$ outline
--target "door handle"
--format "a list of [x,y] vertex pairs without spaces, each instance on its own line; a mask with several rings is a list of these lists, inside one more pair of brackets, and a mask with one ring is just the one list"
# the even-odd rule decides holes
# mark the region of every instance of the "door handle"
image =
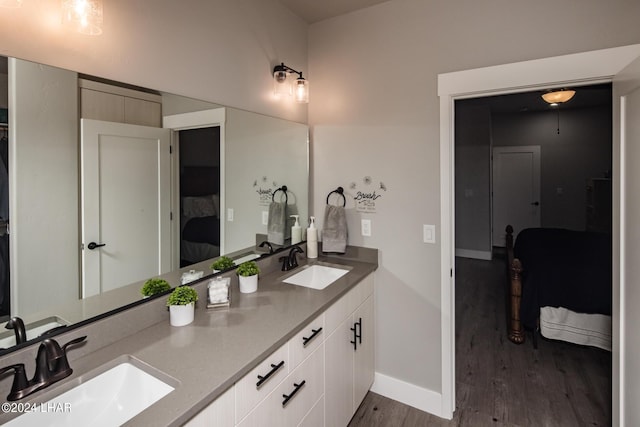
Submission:
[[106,244],[98,244],[94,242],[90,242],[87,247],[88,249],[93,250],[100,247],[106,246]]
[[532,202],[531,205],[535,206],[539,206],[540,203],[537,201],[536,202]]

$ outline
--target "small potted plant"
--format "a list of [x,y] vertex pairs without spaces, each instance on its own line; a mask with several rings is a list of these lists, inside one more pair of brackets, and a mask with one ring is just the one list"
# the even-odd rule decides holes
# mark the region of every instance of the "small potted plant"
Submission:
[[151,296],[165,292],[171,289],[170,284],[166,280],[158,278],[151,278],[146,281],[140,291],[142,295],[146,298],[151,297]]
[[259,269],[255,261],[247,261],[239,265],[236,272],[239,277],[239,287],[241,293],[251,293],[257,291]]
[[170,322],[172,326],[183,326],[192,323],[194,319],[195,307],[195,303],[198,299],[198,294],[190,285],[177,286],[167,299],[167,306],[169,307],[170,315]]
[[215,261],[210,266],[214,273],[215,275],[215,273],[229,269],[235,266],[235,265],[234,261],[230,258],[226,256],[221,256]]

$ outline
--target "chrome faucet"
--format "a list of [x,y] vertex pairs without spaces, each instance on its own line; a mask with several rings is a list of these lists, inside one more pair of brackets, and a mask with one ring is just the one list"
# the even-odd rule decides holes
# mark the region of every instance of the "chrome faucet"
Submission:
[[13,329],[15,334],[16,345],[21,344],[27,341],[26,332],[25,326],[23,321],[20,317],[14,316],[6,323],[5,328],[8,329]]
[[38,349],[36,360],[36,366],[34,376],[31,380],[27,380],[23,363],[11,365],[4,368],[0,369],[0,374],[14,369],[14,379],[11,390],[7,398],[8,402],[21,399],[29,395],[69,376],[73,371],[69,365],[67,354],[67,347],[85,341],[86,335],[72,340],[61,346],[53,339],[49,338],[43,340]]
[[305,253],[298,245],[294,245],[291,249],[288,256],[283,256],[278,259],[283,262],[281,271],[288,271],[298,266],[297,258],[296,257],[296,253]]

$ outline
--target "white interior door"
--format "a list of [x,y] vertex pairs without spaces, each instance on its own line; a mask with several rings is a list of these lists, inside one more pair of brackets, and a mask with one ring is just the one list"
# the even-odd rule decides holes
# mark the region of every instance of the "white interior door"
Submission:
[[493,152],[493,245],[505,247],[505,228],[509,223],[514,227],[514,234],[526,228],[540,226],[540,146],[514,146],[510,147],[494,147]]
[[[614,247],[614,263],[617,246],[619,250],[620,273],[618,281],[614,280],[614,294],[613,303],[614,331],[613,363],[614,425],[627,426],[640,426],[640,409],[638,405],[640,398],[640,344],[637,328],[640,323],[640,311],[637,307],[640,303],[640,288],[637,281],[640,276],[640,201],[638,197],[640,193],[640,143],[640,59],[637,59],[614,79],[614,126],[620,126],[615,132],[619,137],[619,188],[614,192],[619,195],[619,202],[614,204],[614,235],[619,236],[619,242]],[[619,205],[619,233],[615,233],[615,210]],[[620,419],[616,420],[616,402],[618,400]],[[616,282],[620,283],[616,293]],[[619,339],[615,340],[618,333]]]
[[81,212],[83,249],[82,254],[82,290],[83,298],[101,293],[140,280],[169,271],[171,251],[170,244],[170,142],[169,131],[164,129],[93,120],[81,119]]

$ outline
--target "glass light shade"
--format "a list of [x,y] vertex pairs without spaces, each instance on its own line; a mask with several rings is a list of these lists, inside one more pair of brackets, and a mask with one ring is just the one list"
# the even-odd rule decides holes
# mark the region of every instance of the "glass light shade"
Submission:
[[274,74],[274,96],[277,98],[283,98],[292,95],[292,91],[290,82],[287,78],[287,73],[282,71],[275,71]]
[[309,103],[309,85],[308,81],[303,78],[298,78],[295,83],[295,90],[294,94],[295,96],[296,102],[301,103]]
[[0,7],[7,8],[19,8],[22,4],[23,0],[0,0]]
[[62,0],[62,18],[63,24],[81,33],[89,35],[98,35],[102,33],[103,13],[103,6],[101,0]]
[[560,90],[558,91],[548,92],[542,95],[542,97],[547,103],[552,104],[557,104],[566,102],[573,98],[575,94],[575,90]]

